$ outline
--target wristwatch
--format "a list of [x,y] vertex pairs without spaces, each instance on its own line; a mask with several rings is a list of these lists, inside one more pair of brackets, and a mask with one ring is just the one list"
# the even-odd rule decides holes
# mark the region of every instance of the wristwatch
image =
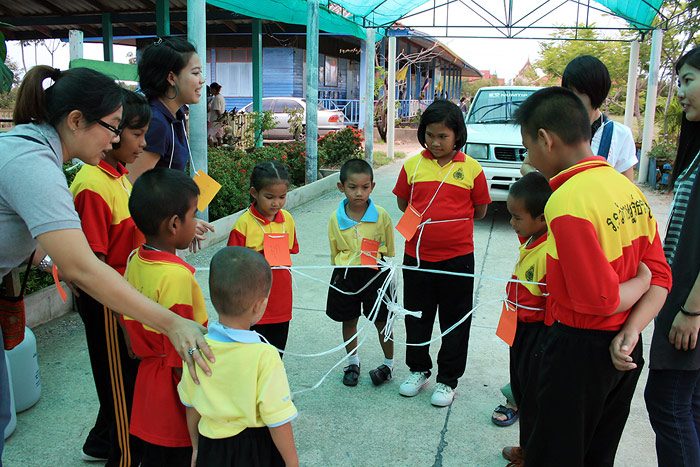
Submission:
[[47,255],[42,259],[37,267],[42,271],[47,272],[51,272],[53,266],[53,262],[50,256],[48,255]]
[[687,310],[683,305],[681,305],[680,310],[684,315],[689,316],[700,316],[700,311],[696,312],[692,312]]

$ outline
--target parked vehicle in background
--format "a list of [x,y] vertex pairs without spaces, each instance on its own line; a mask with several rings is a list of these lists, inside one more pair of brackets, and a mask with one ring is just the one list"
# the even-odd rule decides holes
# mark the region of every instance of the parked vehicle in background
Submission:
[[478,90],[469,108],[466,119],[467,129],[467,141],[464,152],[479,162],[483,169],[488,185],[490,195],[493,201],[506,201],[510,186],[521,177],[520,170],[526,151],[522,143],[520,128],[514,124],[513,114],[520,104],[541,87],[509,86],[500,86],[496,87],[485,87]]
[[[272,109],[277,125],[274,129],[265,131],[262,136],[267,139],[289,139],[294,138],[300,140],[305,139],[305,124],[301,132],[294,136],[289,120],[289,110],[304,109],[303,120],[305,123],[306,113],[306,103],[305,99],[292,97],[269,97],[262,100],[262,111],[268,111]],[[331,131],[341,130],[346,127],[344,113],[339,110],[330,110],[318,104],[318,137],[322,136]],[[253,112],[253,106],[252,102],[242,109],[243,112]]]

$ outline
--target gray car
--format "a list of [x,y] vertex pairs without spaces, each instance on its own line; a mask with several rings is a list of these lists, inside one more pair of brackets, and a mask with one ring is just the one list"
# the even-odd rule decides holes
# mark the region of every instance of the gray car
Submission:
[[[262,109],[264,111],[273,110],[277,125],[275,129],[265,131],[262,136],[267,139],[290,139],[295,137],[292,133],[289,122],[289,115],[286,111],[301,108],[305,110],[306,106],[305,99],[293,97],[270,97],[263,98]],[[346,127],[344,113],[339,110],[330,110],[318,104],[318,136],[323,136],[329,132],[343,129]],[[253,104],[250,103],[241,110],[244,112],[253,112]],[[304,139],[305,131],[302,129],[302,134],[296,135],[297,139]],[[306,116],[304,111],[304,122]]]

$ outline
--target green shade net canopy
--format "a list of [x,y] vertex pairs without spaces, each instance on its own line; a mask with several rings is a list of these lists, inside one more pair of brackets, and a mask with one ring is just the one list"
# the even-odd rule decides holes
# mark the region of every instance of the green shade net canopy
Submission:
[[[420,7],[427,8],[444,5],[447,0],[441,0],[436,3],[431,0],[340,0],[333,2],[320,0],[319,26],[321,30],[332,33],[355,36],[361,39],[365,38],[364,28],[380,28],[377,32],[377,41],[385,34],[384,29]],[[240,0],[207,0],[211,5],[251,17],[291,24],[306,25],[307,5],[306,0],[257,0],[244,2]],[[644,30],[653,29],[652,25],[663,0],[599,0],[595,2],[603,6],[613,14],[625,20],[633,28]],[[495,0],[479,0],[481,5],[490,6]]]

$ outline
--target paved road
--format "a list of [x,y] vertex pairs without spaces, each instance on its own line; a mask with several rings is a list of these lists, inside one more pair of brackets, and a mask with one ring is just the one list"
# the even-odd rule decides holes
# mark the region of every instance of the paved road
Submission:
[[[404,347],[398,345],[394,380],[381,387],[373,387],[367,372],[381,363],[382,357],[374,328],[367,327],[367,338],[360,350],[362,373],[359,385],[353,389],[342,386],[342,369],[337,367],[317,389],[297,394],[294,400],[300,414],[293,425],[301,464],[309,466],[505,466],[499,452],[503,446],[517,443],[517,424],[509,428],[498,428],[490,422],[491,410],[502,401],[498,388],[508,381],[508,347],[494,335],[501,306],[489,302],[503,297],[504,282],[484,277],[475,281],[475,304],[485,304],[475,312],[466,374],[460,381],[454,404],[448,408],[434,408],[429,403],[433,385],[415,398],[404,398],[398,394],[398,386],[409,373],[403,361]],[[82,326],[76,314],[72,313],[36,329],[43,389],[42,399],[35,407],[19,415],[17,431],[7,442],[3,460],[6,466],[68,466],[83,465],[79,458],[80,447],[94,420],[97,406]],[[306,354],[325,351],[341,343],[340,326],[326,317],[323,312],[327,288],[322,284],[330,275],[330,268],[307,271],[321,282],[317,282],[295,275],[295,305],[288,346],[288,351]],[[505,205],[490,206],[487,218],[475,223],[476,273],[503,279],[510,276],[517,253],[517,241],[509,226]],[[326,230],[328,217],[343,196],[334,191],[292,210],[297,226],[301,252],[294,259],[295,266],[327,266],[329,262]],[[617,459],[617,466],[655,466],[654,440],[643,403],[643,389],[646,379],[646,370],[639,384]],[[286,356],[284,360],[292,390],[299,391],[315,385],[344,355],[343,351],[316,358]],[[377,171],[374,201],[387,209],[395,222],[401,217],[391,192],[402,162],[398,161]],[[649,194],[651,204],[659,219],[665,219],[670,199],[666,196]],[[218,244],[189,259],[198,267],[206,267],[210,258],[223,244]],[[208,299],[206,272],[198,272],[197,277]],[[396,331],[397,340],[405,339],[403,323],[398,323]],[[397,258],[402,256],[403,241],[397,236]],[[645,350],[648,355],[651,328],[645,332]],[[432,344],[431,355],[436,356],[438,344]],[[567,407],[561,407],[562,417],[566,417]]]

